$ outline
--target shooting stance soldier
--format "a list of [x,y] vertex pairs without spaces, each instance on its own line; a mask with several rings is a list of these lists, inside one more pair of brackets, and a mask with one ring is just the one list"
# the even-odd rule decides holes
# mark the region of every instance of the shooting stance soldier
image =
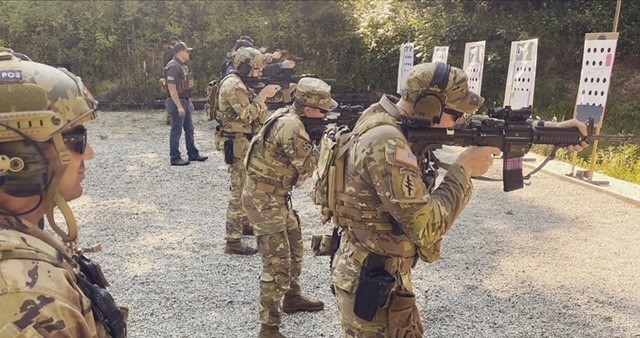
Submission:
[[278,332],[281,319],[281,301],[283,310],[288,313],[303,311],[321,311],[325,305],[320,301],[312,301],[301,295],[301,283],[300,278],[303,256],[303,248],[299,218],[291,203],[291,191],[294,186],[301,186],[317,166],[319,152],[310,139],[301,118],[324,119],[329,112],[337,107],[337,103],[331,98],[330,86],[321,80],[313,78],[303,78],[298,83],[293,104],[276,110],[267,120],[257,136],[253,138],[245,160],[246,180],[242,195],[242,201],[257,238],[259,251],[262,257],[263,268],[260,278],[260,316],[261,328],[259,337],[284,337]]
[[[83,124],[95,118],[97,102],[91,99],[80,79],[65,69],[58,69],[32,61],[22,61],[7,51],[0,51],[0,277],[0,337],[126,337],[126,309],[118,308],[106,289],[107,283],[99,267],[85,256],[76,245],[77,227],[74,215],[66,202],[81,197],[83,190],[81,184],[86,174],[84,162],[94,158],[93,148],[87,142],[87,132]],[[62,242],[36,225],[46,215],[51,228],[61,237]],[[66,223],[66,231],[58,226],[54,217],[54,207],[59,209]]]
[[[189,60],[189,52],[193,49],[188,47],[184,42],[178,42],[173,49],[175,56],[166,66],[164,70],[167,86],[167,90],[169,97],[168,106],[171,116],[170,147],[170,161],[171,165],[180,166],[188,165],[191,161],[206,161],[208,157],[200,155],[198,150],[195,145],[193,120],[192,119],[193,104],[191,100],[191,90],[194,86],[194,81],[193,76],[185,62]],[[179,149],[180,140],[183,128],[185,133],[185,143],[189,160],[185,161],[181,156]]]
[[[427,187],[423,181],[419,163],[404,135],[399,122],[405,119],[420,124],[443,128],[453,128],[462,123],[465,114],[473,114],[485,100],[468,90],[467,75],[460,69],[441,63],[428,63],[415,66],[410,71],[400,99],[384,95],[379,102],[366,109],[356,123],[352,133],[336,133],[336,160],[325,161],[323,145],[314,202],[321,205],[325,221],[332,217],[335,227],[334,234],[342,234],[332,265],[332,287],[336,295],[345,337],[421,337],[424,332],[415,302],[410,273],[418,258],[433,263],[440,257],[442,239],[471,198],[473,185],[470,177],[484,174],[492,164],[494,155],[500,155],[500,149],[493,147],[470,147],[461,153],[437,188]],[[586,135],[586,127],[573,120],[564,126],[580,126]],[[333,164],[332,170],[325,169]],[[582,145],[576,145],[578,151]]]
[[221,81],[218,100],[218,113],[221,124],[223,148],[225,163],[229,165],[230,185],[230,193],[226,217],[226,239],[225,252],[231,254],[251,255],[256,253],[257,249],[249,247],[242,243],[241,238],[243,234],[252,234],[251,227],[240,200],[245,179],[245,172],[243,161],[253,135],[259,131],[268,113],[268,109],[265,103],[265,99],[274,95],[281,88],[276,85],[266,85],[257,95],[243,83],[242,77],[259,77],[264,66],[264,57],[259,51],[253,48],[241,48],[235,53],[234,63],[236,71],[228,75]]
[[[266,53],[266,48],[260,48],[259,51],[265,56],[265,64],[263,70],[263,76],[269,76],[277,73],[282,69],[290,69],[295,67],[296,62],[292,60],[286,60],[274,62],[272,61],[278,60],[282,57],[282,53],[278,51],[271,53]],[[221,67],[221,78],[237,70],[234,64],[235,52],[242,48],[256,48],[254,40],[248,36],[240,36],[236,42],[232,50],[227,55],[227,59]]]

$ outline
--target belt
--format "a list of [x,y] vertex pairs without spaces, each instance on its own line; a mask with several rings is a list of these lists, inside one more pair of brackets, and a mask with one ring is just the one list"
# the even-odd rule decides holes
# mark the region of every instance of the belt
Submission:
[[222,137],[227,138],[236,138],[239,136],[243,136],[249,140],[250,142],[253,137],[253,135],[252,133],[234,132],[222,131]]
[[406,257],[384,256],[371,252],[368,256],[366,263],[366,267],[368,270],[375,271],[383,268],[391,274],[402,273],[409,273],[414,266],[416,265],[417,261],[417,256]]
[[408,257],[404,258],[400,257],[387,257],[384,262],[385,270],[392,274],[397,273],[406,273],[410,272],[412,268],[416,265],[417,261],[417,256]]

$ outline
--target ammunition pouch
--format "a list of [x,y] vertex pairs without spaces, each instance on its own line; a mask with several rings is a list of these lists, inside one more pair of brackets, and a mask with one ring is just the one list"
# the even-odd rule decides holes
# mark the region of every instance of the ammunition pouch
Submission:
[[214,130],[215,128],[214,137],[214,141],[216,150],[221,151],[222,149],[222,139],[223,141],[222,134],[222,127],[220,123],[216,120],[214,120]]
[[91,301],[92,311],[96,320],[100,322],[111,336],[115,338],[122,338],[127,336],[126,321],[122,311],[116,304],[112,296],[105,288],[108,284],[98,264],[92,261],[84,255],[80,254],[77,259],[81,273],[75,275],[79,286],[86,297]]
[[311,248],[315,256],[328,256],[332,255],[332,235],[313,235],[312,238]]
[[363,272],[355,295],[354,314],[366,321],[372,321],[379,308],[383,307],[386,303],[390,292],[396,284],[396,280],[389,272],[384,269],[384,257],[371,252],[368,258],[368,262]]
[[168,88],[166,80],[164,77],[159,79],[159,83],[162,91],[166,93],[168,92]]
[[234,164],[235,161],[233,147],[234,143],[234,139],[226,139],[224,142],[223,151],[224,149],[224,160],[226,164],[230,165]]

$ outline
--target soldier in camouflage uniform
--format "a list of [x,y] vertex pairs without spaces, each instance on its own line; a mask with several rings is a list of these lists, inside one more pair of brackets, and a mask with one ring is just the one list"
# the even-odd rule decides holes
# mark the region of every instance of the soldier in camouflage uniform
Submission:
[[[475,112],[485,100],[468,90],[467,75],[460,69],[440,63],[428,63],[415,66],[411,69],[399,100],[390,96],[384,96],[364,112],[355,125],[352,140],[346,150],[343,193],[336,196],[334,223],[342,229],[342,238],[332,266],[332,285],[337,297],[345,337],[421,337],[424,332],[415,300],[410,273],[418,258],[431,263],[439,258],[442,238],[470,200],[472,192],[471,177],[483,175],[492,164],[492,155],[500,155],[500,149],[492,147],[470,147],[461,153],[438,187],[430,193],[422,180],[418,163],[398,123],[402,118],[443,128],[453,128],[464,119],[463,115]],[[586,129],[574,121],[564,126],[579,126],[586,135]]]
[[321,311],[324,306],[323,302],[310,300],[301,295],[301,284],[300,277],[303,255],[300,222],[296,212],[291,207],[290,194],[293,187],[301,185],[316,167],[319,153],[312,143],[300,117],[315,118],[325,118],[328,112],[336,108],[338,104],[331,98],[330,86],[321,80],[313,78],[304,78],[299,81],[292,105],[276,110],[267,120],[257,136],[252,140],[245,162],[247,175],[242,197],[244,206],[258,240],[258,248],[262,257],[263,269],[260,278],[260,316],[261,328],[259,337],[284,337],[279,332],[281,310],[290,313],[301,311]]
[[229,165],[230,183],[230,194],[226,217],[226,241],[225,252],[231,254],[251,255],[256,253],[257,249],[249,247],[241,242],[243,227],[251,228],[240,199],[245,179],[245,172],[243,161],[253,135],[259,131],[268,113],[268,108],[265,103],[265,99],[273,96],[281,88],[276,85],[267,85],[256,95],[253,90],[247,87],[242,80],[243,77],[251,76],[255,77],[261,75],[261,71],[264,66],[264,56],[257,50],[253,48],[240,48],[236,53],[234,60],[236,71],[226,76],[221,82],[218,103],[221,124],[225,162]]
[[[91,99],[80,79],[68,71],[29,61],[22,61],[6,51],[0,51],[0,173],[0,308],[0,337],[126,337],[126,311],[117,307],[104,288],[104,277],[94,269],[80,272],[79,266],[87,266],[85,258],[76,247],[77,225],[67,202],[82,196],[81,180],[86,176],[84,162],[94,157],[93,148],[87,142],[87,134],[83,124],[95,118],[96,102]],[[62,237],[62,242],[36,225],[46,215],[53,231]],[[54,208],[58,208],[66,222],[66,231],[60,228],[53,217]],[[99,321],[102,314],[107,318],[103,323]]]

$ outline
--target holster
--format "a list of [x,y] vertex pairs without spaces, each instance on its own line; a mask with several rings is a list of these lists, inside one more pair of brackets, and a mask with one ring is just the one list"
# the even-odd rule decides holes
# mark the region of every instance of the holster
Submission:
[[374,253],[369,254],[367,265],[363,272],[355,295],[354,312],[358,317],[366,321],[372,321],[378,309],[384,306],[387,300],[389,293],[394,286],[396,281],[395,278],[384,269],[384,258]]
[[87,280],[101,288],[106,288],[109,284],[106,279],[99,265],[94,262],[83,254],[79,254],[76,260],[78,264],[80,270]]
[[234,141],[233,139],[228,139],[224,141],[224,160],[226,164],[231,165],[235,163],[234,153],[233,149]]

